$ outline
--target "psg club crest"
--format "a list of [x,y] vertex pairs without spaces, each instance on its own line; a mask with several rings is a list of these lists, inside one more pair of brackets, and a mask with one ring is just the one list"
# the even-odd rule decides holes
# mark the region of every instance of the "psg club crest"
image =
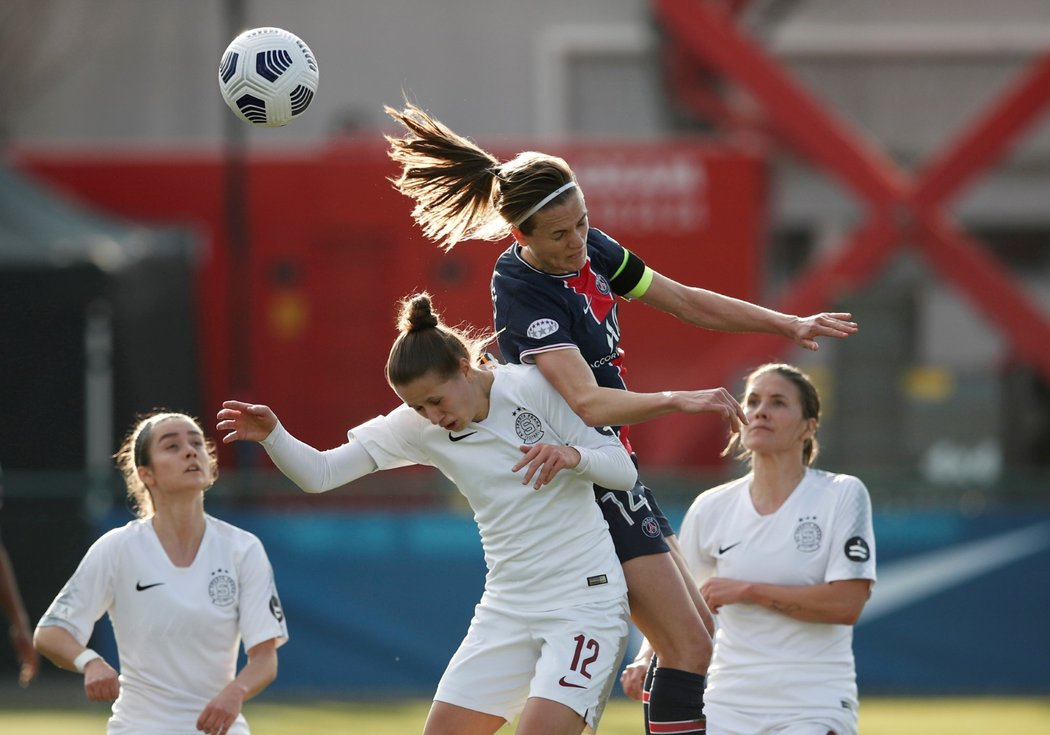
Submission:
[[226,607],[234,603],[237,597],[237,586],[236,582],[229,574],[228,570],[219,568],[213,572],[209,584],[208,591],[212,601],[216,605],[222,607]]
[[654,516],[647,516],[642,522],[642,530],[645,535],[650,538],[659,538],[662,534],[659,524]]

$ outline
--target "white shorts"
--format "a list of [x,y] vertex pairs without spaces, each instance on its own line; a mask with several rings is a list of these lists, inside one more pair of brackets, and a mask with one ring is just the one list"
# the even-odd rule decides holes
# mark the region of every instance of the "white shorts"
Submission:
[[740,710],[722,707],[708,702],[705,706],[705,715],[707,719],[707,735],[829,735],[857,735],[857,715],[851,710],[816,709],[787,713],[776,713]]
[[591,730],[595,730],[609,696],[623,657],[628,634],[628,606],[625,598],[544,612],[522,612],[497,609],[487,604],[478,604],[466,636],[449,663],[438,685],[434,700],[501,717],[509,722],[520,714],[529,698],[538,697],[561,703],[579,713]]

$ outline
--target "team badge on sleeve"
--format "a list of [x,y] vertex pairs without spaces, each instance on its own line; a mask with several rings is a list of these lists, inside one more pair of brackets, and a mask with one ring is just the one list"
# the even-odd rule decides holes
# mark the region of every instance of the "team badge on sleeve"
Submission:
[[650,515],[645,518],[642,522],[642,530],[645,535],[650,538],[658,538],[663,535],[658,522],[655,517]]
[[858,536],[854,536],[847,541],[845,545],[844,550],[846,557],[852,561],[859,562],[867,561],[870,557],[870,550],[866,541],[862,538]]
[[269,606],[270,611],[274,618],[279,622],[283,621],[284,617],[283,609],[280,601],[276,594],[273,594],[270,599]]
[[526,333],[529,338],[536,339],[540,339],[558,331],[559,325],[557,321],[549,318],[542,318],[532,322],[527,329]]

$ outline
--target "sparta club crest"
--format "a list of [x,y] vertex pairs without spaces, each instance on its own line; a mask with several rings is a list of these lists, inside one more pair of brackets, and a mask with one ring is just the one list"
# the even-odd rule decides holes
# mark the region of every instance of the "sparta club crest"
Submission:
[[518,407],[513,413],[515,420],[515,432],[524,444],[533,444],[539,442],[542,438],[544,434],[543,426],[541,420],[533,413],[522,407]]
[[212,577],[209,583],[208,591],[213,604],[222,607],[226,607],[234,603],[237,598],[237,586],[236,582],[229,574],[228,570],[219,568],[212,573]]
[[813,518],[800,518],[800,523],[796,528],[794,534],[794,539],[798,550],[804,552],[813,552],[820,548],[822,537],[822,532],[820,527]]

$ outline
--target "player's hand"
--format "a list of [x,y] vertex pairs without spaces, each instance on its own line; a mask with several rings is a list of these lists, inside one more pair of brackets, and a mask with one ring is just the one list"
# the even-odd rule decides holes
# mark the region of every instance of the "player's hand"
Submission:
[[816,340],[817,337],[845,338],[857,332],[858,328],[857,324],[851,320],[851,313],[822,313],[806,317],[796,317],[793,329],[793,339],[799,346],[812,351],[818,350],[819,346]]
[[739,580],[717,577],[710,577],[700,586],[700,592],[712,613],[717,614],[723,605],[747,602],[745,595],[748,583]]
[[89,661],[84,667],[84,688],[88,699],[92,701],[113,701],[119,696],[119,681],[117,672],[103,659],[99,658]]
[[722,418],[730,422],[734,432],[739,430],[742,425],[748,423],[744,409],[726,388],[719,388],[689,391],[668,391],[664,394],[671,398],[678,411],[689,414],[708,412],[718,413]]
[[236,441],[262,441],[270,434],[277,425],[278,419],[274,412],[267,406],[260,404],[250,404],[238,401],[229,400],[223,402],[223,407],[217,414],[218,421],[216,427],[220,431],[228,432],[223,436],[222,441],[227,444]]
[[36,677],[39,671],[40,663],[39,655],[33,645],[31,634],[26,626],[18,623],[12,623],[10,630],[10,639],[18,661],[20,665],[19,676],[19,685],[24,688]]
[[201,713],[196,724],[197,730],[212,735],[225,735],[240,714],[244,698],[244,690],[238,685],[231,682],[216,697],[211,700]]
[[522,481],[522,485],[528,485],[535,475],[534,489],[539,489],[544,485],[548,484],[560,470],[574,468],[579,464],[581,457],[579,452],[574,447],[568,446],[539,443],[534,445],[522,445],[518,448],[524,453],[523,458],[512,468],[512,472],[517,472],[524,467],[528,467]]
[[624,694],[628,697],[638,701],[642,701],[644,684],[649,664],[649,659],[636,660],[627,666],[621,674],[620,681]]

